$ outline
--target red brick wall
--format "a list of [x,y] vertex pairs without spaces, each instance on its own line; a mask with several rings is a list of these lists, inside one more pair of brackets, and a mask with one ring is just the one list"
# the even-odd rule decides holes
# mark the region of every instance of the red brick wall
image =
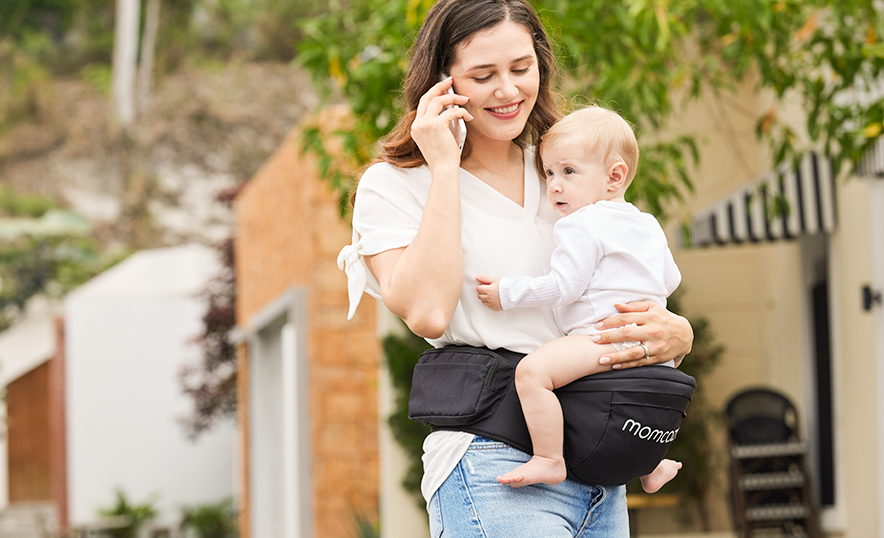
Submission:
[[[292,285],[303,287],[308,290],[310,331],[308,340],[314,522],[314,536],[325,538],[351,538],[354,527],[349,516],[354,508],[377,520],[379,498],[377,381],[380,347],[376,334],[375,302],[366,296],[354,320],[346,321],[348,301],[345,275],[336,267],[336,257],[341,247],[350,242],[351,227],[339,217],[336,197],[323,181],[319,179],[312,159],[301,155],[297,128],[236,198],[236,266],[238,291],[237,324],[247,329],[251,317]],[[322,123],[329,125],[334,119],[326,116]],[[247,512],[240,525],[247,526]],[[242,385],[239,394],[246,395]]]

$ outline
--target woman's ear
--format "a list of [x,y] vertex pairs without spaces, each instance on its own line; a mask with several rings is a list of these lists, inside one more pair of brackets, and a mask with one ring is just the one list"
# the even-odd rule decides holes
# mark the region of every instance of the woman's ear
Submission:
[[617,161],[609,168],[607,186],[609,192],[616,191],[624,187],[625,185],[628,172],[628,168],[626,164],[621,161]]

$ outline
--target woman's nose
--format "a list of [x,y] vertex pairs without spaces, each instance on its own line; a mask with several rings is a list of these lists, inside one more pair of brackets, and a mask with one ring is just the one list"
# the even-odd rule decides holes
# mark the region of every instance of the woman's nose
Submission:
[[495,97],[502,101],[506,101],[514,99],[518,94],[518,89],[512,77],[508,75],[503,75],[500,79],[500,85],[495,91]]

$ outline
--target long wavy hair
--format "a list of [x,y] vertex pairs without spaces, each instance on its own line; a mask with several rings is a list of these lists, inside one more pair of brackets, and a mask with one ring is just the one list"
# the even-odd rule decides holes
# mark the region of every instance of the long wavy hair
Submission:
[[[446,73],[455,60],[456,47],[479,31],[492,28],[508,20],[521,25],[533,36],[534,48],[538,61],[540,83],[536,103],[522,132],[514,141],[521,147],[538,144],[541,136],[559,117],[550,85],[556,70],[556,63],[549,38],[536,13],[526,0],[441,0],[431,8],[412,46],[410,63],[403,90],[406,103],[405,114],[382,143],[382,150],[377,159],[402,168],[412,168],[424,165],[426,161],[411,136],[411,128],[420,99],[438,81],[441,73]],[[469,155],[470,141],[468,137],[463,152],[463,158]]]

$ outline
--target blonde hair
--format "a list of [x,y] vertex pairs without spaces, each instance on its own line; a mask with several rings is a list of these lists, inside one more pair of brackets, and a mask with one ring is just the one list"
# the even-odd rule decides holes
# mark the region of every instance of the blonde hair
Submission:
[[639,155],[639,149],[633,129],[627,121],[614,111],[594,105],[572,112],[557,122],[543,135],[539,148],[539,153],[549,149],[569,145],[582,149],[586,156],[597,156],[605,167],[621,160],[628,168],[625,185],[629,185],[635,176]]

